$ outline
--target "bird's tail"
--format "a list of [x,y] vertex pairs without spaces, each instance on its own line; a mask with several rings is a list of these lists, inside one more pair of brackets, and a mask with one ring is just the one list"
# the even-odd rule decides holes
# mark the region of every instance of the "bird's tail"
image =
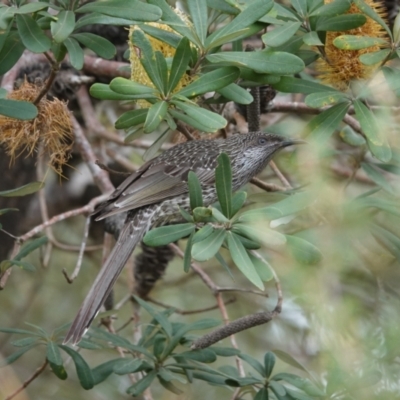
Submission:
[[110,293],[114,284],[134,249],[138,243],[142,240],[143,236],[148,228],[148,224],[139,218],[141,213],[137,213],[133,218],[128,216],[126,221],[121,231],[117,242],[105,263],[102,267],[71,326],[64,340],[65,344],[71,341],[74,345],[79,342],[87,329],[97,314],[102,305]]

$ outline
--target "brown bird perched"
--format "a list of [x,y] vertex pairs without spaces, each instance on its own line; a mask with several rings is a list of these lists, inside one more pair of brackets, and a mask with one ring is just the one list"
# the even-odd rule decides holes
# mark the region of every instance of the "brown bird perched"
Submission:
[[217,201],[215,182],[215,172],[218,156],[224,152],[230,157],[232,172],[232,187],[235,192],[247,183],[256,175],[262,171],[277,151],[283,148],[301,142],[279,136],[260,132],[253,133],[233,135],[226,139],[200,140],[185,142],[173,147],[155,158],[145,163],[139,170],[128,177],[111,195],[108,200],[101,204],[95,211],[96,220],[100,220],[115,214],[128,211],[124,225],[120,232],[119,238],[111,253],[99,273],[83,303],[65,338],[64,343],[71,341],[75,344],[79,342],[110,292],[116,280],[134,249],[148,231],[154,227],[182,221],[179,207],[189,210],[189,197],[187,180],[189,171],[193,171],[198,177],[202,186],[204,207]]

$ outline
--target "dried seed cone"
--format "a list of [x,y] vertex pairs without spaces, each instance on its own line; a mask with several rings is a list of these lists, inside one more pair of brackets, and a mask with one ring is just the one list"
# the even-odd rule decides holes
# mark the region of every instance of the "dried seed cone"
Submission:
[[[35,119],[26,121],[15,119],[0,115],[0,145],[4,146],[8,155],[13,160],[26,151],[30,155],[35,151],[37,151],[40,143],[44,153],[47,153],[49,160],[49,164],[57,173],[61,174],[62,166],[67,163],[70,156],[70,151],[72,147],[72,127],[69,113],[66,103],[55,98],[49,100],[43,97],[37,106],[38,110],[38,114]],[[9,99],[33,102],[37,97],[41,88],[25,81],[20,88],[10,93],[8,97]]]
[[[341,50],[334,46],[333,42],[337,37],[345,34],[350,35],[376,37],[383,38],[386,34],[383,28],[368,16],[366,23],[361,27],[345,31],[335,32],[326,32],[325,52],[327,60],[320,58],[316,64],[316,70],[322,82],[345,92],[352,80],[364,80],[370,78],[376,70],[377,66],[367,66],[361,63],[359,58],[362,54],[375,52],[381,49],[378,45],[358,50]],[[372,0],[364,0],[381,18],[386,19],[386,14],[384,7],[379,3]],[[352,4],[347,14],[355,14],[360,12],[356,5]],[[325,4],[332,2],[334,0],[325,0]]]

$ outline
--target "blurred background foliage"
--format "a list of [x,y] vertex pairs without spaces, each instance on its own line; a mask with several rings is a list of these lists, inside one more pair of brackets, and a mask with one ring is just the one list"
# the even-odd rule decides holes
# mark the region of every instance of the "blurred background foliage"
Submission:
[[[8,399],[33,375],[32,383],[14,399],[91,399],[126,398],[151,384],[140,398],[169,399],[231,398],[256,399],[391,399],[400,398],[398,336],[400,234],[398,218],[400,160],[398,122],[400,20],[396,2],[295,0],[291,1],[163,1],[109,0],[84,3],[68,0],[33,2],[17,0],[0,2],[0,73],[4,89],[0,89],[1,203],[0,223],[5,230],[20,238],[45,219],[84,207],[92,198],[111,189],[94,168],[90,154],[115,169],[132,171],[146,159],[182,140],[216,137],[259,128],[268,132],[307,140],[308,145],[282,151],[271,166],[246,188],[247,198],[238,218],[262,228],[246,238],[262,244],[258,252],[269,265],[265,297],[253,293],[255,287],[235,268],[231,245],[219,250],[232,270],[233,280],[212,254],[200,266],[217,286],[242,288],[215,296],[193,270],[184,274],[182,257],[163,254],[163,268],[150,295],[138,286],[138,265],[146,256],[135,250],[136,273],[129,264],[116,285],[114,307],[124,300],[111,329],[123,327],[117,336],[105,336],[107,331],[94,329],[78,353],[61,346],[63,331],[51,333],[71,320],[102,261],[103,224],[92,225],[79,277],[69,286],[61,270],[74,271],[87,223],[83,211],[23,240],[12,251],[14,239],[3,233],[0,239],[2,283],[0,302],[0,353],[5,366],[0,369],[0,398]],[[224,320],[226,309],[230,320],[275,308],[278,298],[275,287],[278,280],[283,291],[283,312],[266,324],[249,329],[217,344],[222,349],[198,351],[198,360],[187,354],[191,341]],[[198,329],[182,334],[178,347],[165,350],[173,332],[191,324]],[[164,305],[184,311],[210,308],[223,299],[227,305],[202,313],[171,313],[167,320]],[[160,369],[173,351],[183,356],[187,366]],[[148,363],[125,365],[121,348],[130,356],[140,354]],[[258,94],[262,97],[255,117],[247,107]],[[149,300],[126,301],[129,292]],[[190,382],[190,367],[195,375],[192,383],[183,383],[181,377]],[[78,130],[84,131],[89,142],[83,143]],[[123,178],[111,174],[114,185]],[[271,243],[271,239],[283,238],[285,243]],[[186,239],[177,243],[184,253]],[[252,212],[257,221],[243,217]],[[235,346],[242,353],[239,365]],[[111,60],[107,71],[102,59]],[[61,185],[59,175],[69,177]],[[40,326],[43,332],[25,322]]]

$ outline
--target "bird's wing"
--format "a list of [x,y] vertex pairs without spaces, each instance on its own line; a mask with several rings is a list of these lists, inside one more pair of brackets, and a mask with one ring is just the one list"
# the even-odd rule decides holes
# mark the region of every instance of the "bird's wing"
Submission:
[[136,172],[126,179],[115,191],[107,202],[96,211],[97,216],[97,220],[122,212],[136,209],[140,207],[157,203],[163,200],[189,192],[187,182],[189,171],[195,172],[203,186],[212,185],[214,182],[214,171],[215,167],[212,164],[204,168],[201,163],[194,159],[189,157],[187,161],[178,165],[169,163],[162,161],[158,163],[147,163]]

